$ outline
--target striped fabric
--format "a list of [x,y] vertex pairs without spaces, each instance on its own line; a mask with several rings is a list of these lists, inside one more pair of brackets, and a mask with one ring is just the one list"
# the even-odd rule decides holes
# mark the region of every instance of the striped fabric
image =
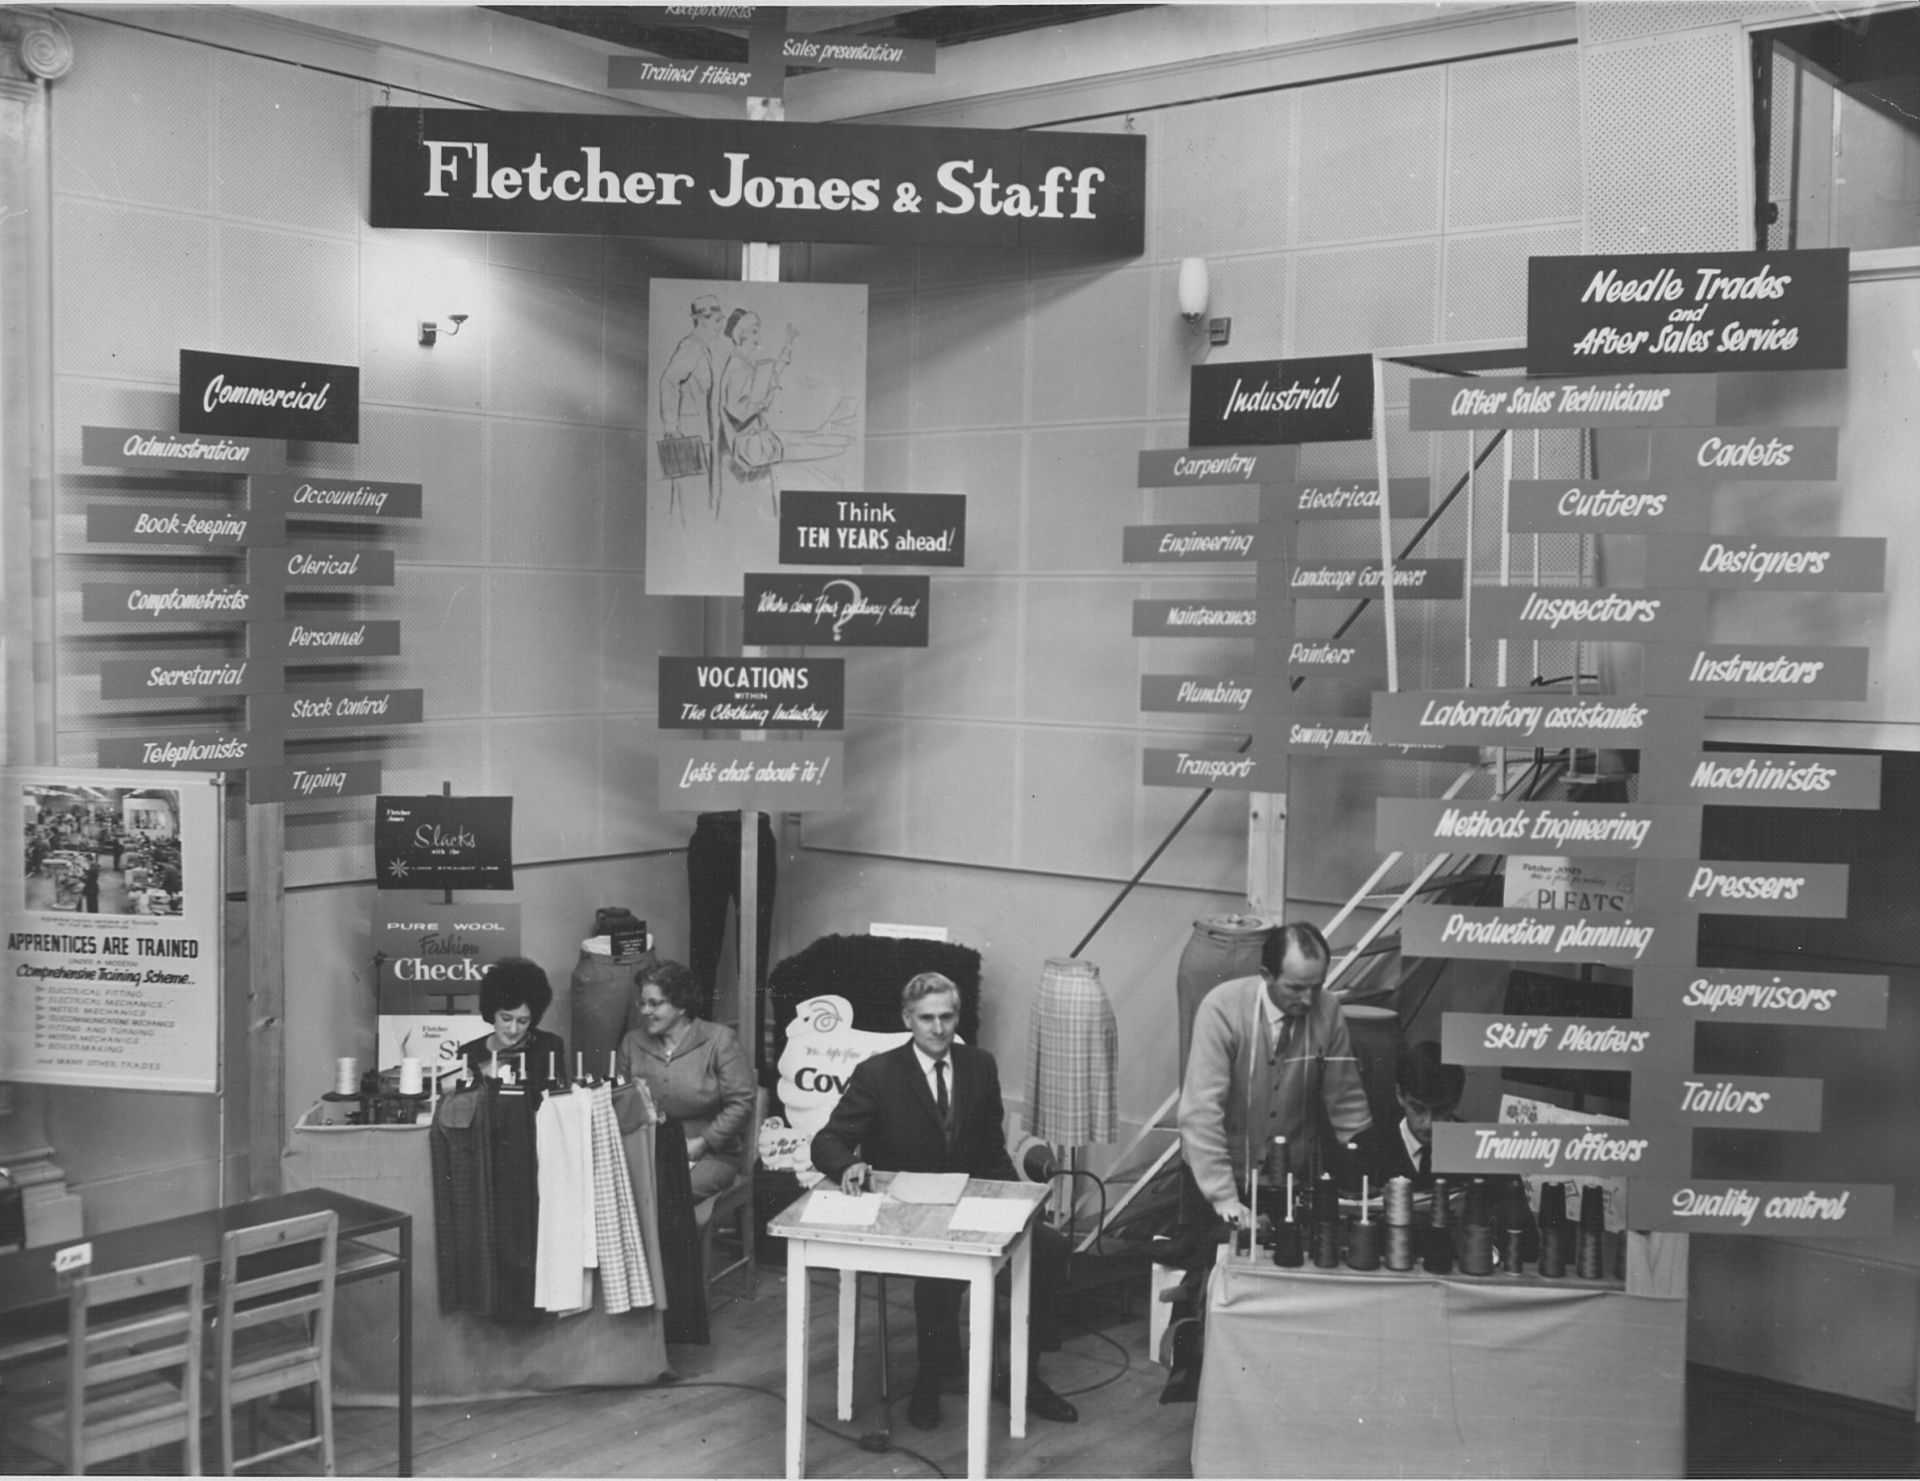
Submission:
[[589,1090],[594,1183],[595,1199],[595,1239],[605,1311],[613,1315],[654,1304],[655,1299],[624,1152],[612,1107],[610,1087],[603,1083]]
[[1118,1035],[1114,1010],[1093,963],[1067,958],[1048,959],[1030,1014],[1027,1085],[1027,1129],[1032,1135],[1053,1144],[1072,1146],[1117,1140],[1116,1096]]

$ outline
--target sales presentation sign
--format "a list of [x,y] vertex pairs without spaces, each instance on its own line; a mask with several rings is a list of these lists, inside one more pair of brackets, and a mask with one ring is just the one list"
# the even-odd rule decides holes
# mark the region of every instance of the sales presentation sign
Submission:
[[244,437],[358,443],[359,371],[355,366],[293,361],[182,349],[179,353],[179,421],[181,432],[237,434]]
[[1312,442],[1362,440],[1373,435],[1372,359],[1368,354],[1304,359],[1198,364],[1190,370],[1189,446],[1195,448],[1250,444],[1298,444]]
[[372,117],[370,225],[383,228],[630,235],[773,241],[820,241],[1032,248],[1137,257],[1144,249],[1145,137],[1139,134],[929,128],[378,107]]
[[1801,251],[1532,257],[1528,264],[1527,365],[1532,376],[1624,371],[1677,372],[1838,369],[1846,367],[1848,339],[1848,249],[1832,248]]

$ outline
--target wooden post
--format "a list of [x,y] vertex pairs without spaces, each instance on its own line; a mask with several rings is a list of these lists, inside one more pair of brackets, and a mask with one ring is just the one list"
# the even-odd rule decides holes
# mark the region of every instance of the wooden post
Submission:
[[249,1196],[256,1198],[281,1192],[281,1164],[285,1140],[285,1116],[284,804],[272,803],[246,806],[248,978],[249,1146]]

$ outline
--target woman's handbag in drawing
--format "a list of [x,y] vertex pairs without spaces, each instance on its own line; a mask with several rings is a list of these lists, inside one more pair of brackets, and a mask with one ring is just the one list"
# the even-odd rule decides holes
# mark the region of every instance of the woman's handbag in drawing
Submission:
[[711,453],[707,441],[701,437],[689,435],[671,435],[661,437],[657,444],[658,456],[663,474],[669,478],[691,477],[705,473],[709,466]]

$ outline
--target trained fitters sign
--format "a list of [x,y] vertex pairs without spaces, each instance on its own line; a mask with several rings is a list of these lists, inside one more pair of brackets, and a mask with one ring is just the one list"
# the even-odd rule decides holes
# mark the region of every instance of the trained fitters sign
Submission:
[[1135,257],[1144,250],[1144,135],[868,126],[383,107],[372,116],[370,225],[381,228],[631,235],[774,241],[825,241],[1054,249]]

